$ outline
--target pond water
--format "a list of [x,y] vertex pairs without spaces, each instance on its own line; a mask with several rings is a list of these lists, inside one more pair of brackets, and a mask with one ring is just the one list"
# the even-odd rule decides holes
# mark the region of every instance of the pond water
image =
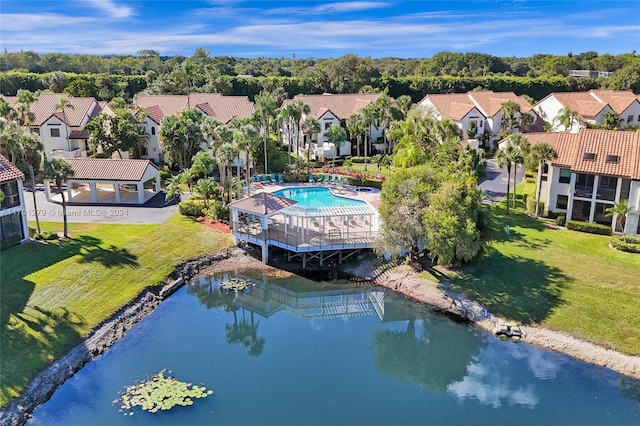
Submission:
[[349,198],[334,195],[328,188],[314,187],[296,187],[292,188],[288,188],[276,191],[272,194],[297,201],[299,205],[310,208],[329,207],[352,206],[356,206],[365,204],[365,201],[356,200]]
[[[484,424],[501,425],[561,424],[566,425],[640,425],[640,382],[560,355],[517,342],[500,340],[474,326],[458,323],[380,287],[322,284],[299,278],[278,280],[245,271],[240,277],[254,280],[256,286],[239,293],[220,291],[218,285],[222,277],[202,278],[179,290],[98,359],[90,363],[58,389],[49,402],[37,409],[30,423],[36,425],[419,425],[429,424],[466,425]],[[114,402],[124,388],[164,369],[170,370],[173,377],[214,390],[214,394],[191,405],[153,414],[138,410],[126,417]]]

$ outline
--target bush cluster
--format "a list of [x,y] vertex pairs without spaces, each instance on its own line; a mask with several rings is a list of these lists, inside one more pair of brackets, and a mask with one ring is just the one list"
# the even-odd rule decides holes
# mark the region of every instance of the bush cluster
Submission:
[[566,220],[566,215],[564,214],[559,214],[556,219],[557,224],[560,226],[565,226]]
[[229,207],[220,200],[213,200],[209,202],[209,207],[201,211],[205,217],[211,221],[216,221],[228,223],[229,219]]
[[570,220],[566,222],[566,227],[569,229],[581,232],[603,235],[612,235],[612,230],[610,226],[593,223],[582,222]]
[[198,217],[203,216],[204,204],[204,200],[195,200],[189,199],[179,203],[179,212],[183,215],[194,218]]
[[621,251],[640,254],[640,237],[634,237],[626,236],[626,243],[624,238],[621,236],[614,236],[610,242],[612,247],[616,249]]
[[46,241],[58,239],[58,237],[57,232],[53,231],[43,231],[39,233],[37,233],[34,237],[34,239],[37,240],[41,241],[42,240]]
[[[526,209],[529,213],[534,214],[535,214],[536,208],[536,199],[532,197],[526,197],[525,200]],[[545,203],[541,201],[539,204],[539,213],[541,214],[543,213],[545,208],[544,204]]]

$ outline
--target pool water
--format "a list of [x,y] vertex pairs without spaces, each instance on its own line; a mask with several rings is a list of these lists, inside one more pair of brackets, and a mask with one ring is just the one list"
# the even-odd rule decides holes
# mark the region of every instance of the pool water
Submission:
[[308,187],[296,187],[292,188],[288,188],[276,191],[272,194],[297,201],[299,205],[309,208],[331,207],[348,206],[358,206],[366,203],[362,201],[334,195],[328,188]]
[[[276,279],[246,272],[240,277],[252,279],[256,285],[241,293],[223,292],[217,287],[222,277],[202,278],[179,290],[98,359],[88,364],[56,391],[51,400],[36,410],[30,424],[39,425],[413,425],[437,424],[456,425],[515,425],[550,424],[593,425],[640,425],[640,382],[574,359],[518,342],[501,340],[471,325],[456,322],[380,287],[320,284],[299,277]],[[124,388],[164,369],[171,370],[172,377],[212,389],[215,393],[188,406],[152,414],[138,410],[126,417],[115,402]]]

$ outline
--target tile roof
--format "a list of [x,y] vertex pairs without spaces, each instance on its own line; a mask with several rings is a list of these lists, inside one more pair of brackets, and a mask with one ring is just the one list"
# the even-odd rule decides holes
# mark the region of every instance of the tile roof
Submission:
[[[37,126],[41,126],[53,115],[54,115],[71,127],[80,127],[86,117],[92,117],[98,114],[102,109],[96,100],[91,97],[74,97],[65,93],[55,93],[43,92],[38,98],[30,107],[31,111],[36,115],[32,125]],[[73,108],[66,108],[63,112],[54,110],[55,105],[59,102],[60,98],[66,98],[73,106]],[[11,106],[15,106],[17,99],[16,97],[5,97]]]
[[133,181],[140,181],[149,167],[157,169],[155,165],[148,160],[130,159],[108,159],[86,158],[74,158],[70,159],[64,159],[73,167],[74,175],[72,179],[83,180]]
[[[560,132],[555,147],[558,157],[552,164],[569,166],[573,172],[615,176],[636,180],[640,180],[640,131],[635,132],[593,129],[581,129],[579,133]],[[608,154],[618,156],[618,162],[606,162]],[[586,160],[582,157],[584,153],[595,154],[595,160]]]
[[509,101],[515,101],[520,107],[520,111],[524,113],[528,112],[532,109],[532,105],[522,96],[518,96],[513,92],[496,92],[488,90],[490,91],[470,91],[467,94],[474,104],[488,117],[492,117],[501,111],[502,104]]
[[270,214],[278,211],[290,206],[297,204],[297,201],[282,197],[277,196],[267,192],[264,192],[230,203],[229,207],[255,214]]
[[23,173],[5,157],[0,154],[0,182],[4,182],[14,180],[24,180],[25,178]]
[[[253,114],[254,108],[254,104],[245,96],[225,96],[215,93],[191,93],[189,101],[190,105],[194,108],[199,108],[203,113],[216,118],[225,123],[236,117],[241,118],[249,117]],[[174,116],[187,109],[187,95],[155,95],[139,94],[135,100],[135,104],[145,110],[151,119],[158,123],[167,116]]]
[[310,110],[309,115],[319,119],[328,109],[340,120],[345,120],[357,112],[361,109],[374,102],[380,97],[380,93],[348,94],[330,94],[327,93],[319,95],[297,95],[292,99],[300,99],[309,106]]
[[84,130],[80,131],[76,130],[72,130],[69,136],[69,139],[85,139],[85,140],[89,139],[89,135],[88,131]]
[[631,91],[615,90],[608,90],[594,89],[589,92],[591,96],[609,105],[616,113],[621,114],[634,102],[640,102],[640,98]]
[[557,144],[558,138],[561,132],[534,132],[530,133],[523,133],[523,135],[527,140],[531,147],[535,146],[541,143],[547,143],[554,147]]
[[443,117],[451,119],[455,121],[459,121],[469,113],[472,109],[476,107],[466,93],[452,93],[450,94],[428,94],[420,102],[421,105],[427,98],[433,104],[439,114]]
[[599,101],[588,92],[553,92],[547,97],[554,97],[558,102],[574,111],[583,118],[593,118],[605,108],[606,108],[607,104]]

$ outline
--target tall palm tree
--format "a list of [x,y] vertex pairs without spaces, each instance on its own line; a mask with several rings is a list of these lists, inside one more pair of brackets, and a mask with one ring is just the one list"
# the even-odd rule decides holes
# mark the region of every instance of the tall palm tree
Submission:
[[327,140],[332,143],[336,146],[338,151],[341,143],[347,139],[347,133],[345,129],[338,125],[331,125],[327,130],[324,135]]
[[543,168],[545,163],[554,159],[557,158],[557,154],[553,147],[548,143],[544,142],[534,146],[530,151],[529,156],[532,162],[538,163],[538,172],[536,196],[535,218],[539,218],[539,202],[541,194]]
[[277,109],[279,105],[279,100],[272,92],[264,90],[255,97],[255,117],[258,124],[263,138],[264,158],[264,173],[268,173],[268,142],[270,135],[272,124],[274,122],[277,115]]
[[356,138],[356,155],[360,157],[360,146],[362,141],[362,137],[365,130],[365,126],[363,118],[363,115],[358,112],[350,116],[346,121],[346,125],[350,135],[350,139]]
[[66,205],[66,200],[64,192],[62,188],[63,183],[74,176],[74,171],[69,163],[61,159],[54,158],[49,161],[45,161],[44,169],[42,174],[44,179],[50,179],[55,183],[62,200],[64,231],[64,237],[68,239],[68,229]]
[[517,126],[517,117],[520,113],[520,105],[516,102],[511,100],[501,104],[501,112],[502,116],[501,121],[501,125],[502,129],[507,135],[512,133],[513,129]]
[[287,143],[289,152],[288,163],[290,163],[293,142],[295,142],[297,160],[299,157],[297,156],[300,144],[301,122],[302,116],[308,114],[310,111],[310,107],[301,99],[295,99],[282,105],[279,112],[279,116],[282,126],[283,134],[286,134],[288,139]]
[[533,120],[534,118],[531,114],[527,113],[520,113],[520,115],[516,118],[516,122],[517,126],[521,133],[522,132],[527,132],[530,125],[533,124]]
[[367,157],[369,152],[370,152],[372,140],[372,126],[377,123],[378,115],[375,106],[372,104],[370,104],[360,110],[359,113],[362,114],[362,119],[368,132],[365,132],[364,155],[364,170],[367,171]]
[[[54,112],[62,111],[63,117],[63,122],[68,125],[67,121],[66,112],[67,109],[74,110],[75,108],[72,102],[68,98],[64,96],[60,96],[57,101],[53,108]],[[69,139],[67,135],[67,140],[68,150],[70,151]]]
[[510,143],[514,146],[515,150],[515,154],[513,164],[514,168],[513,179],[513,198],[512,203],[514,208],[516,207],[517,195],[516,182],[517,176],[517,172],[518,164],[523,164],[525,156],[528,151],[529,147],[529,143],[526,137],[525,137],[519,132],[511,135],[509,138]]
[[304,121],[302,127],[303,131],[307,137],[307,141],[308,145],[306,152],[307,156],[307,174],[309,174],[310,153],[311,149],[311,141],[313,134],[319,133],[321,130],[320,124],[317,119],[311,116],[307,116]]
[[496,152],[495,159],[497,167],[502,168],[506,167],[507,171],[507,189],[506,193],[507,197],[506,208],[506,212],[507,216],[509,213],[510,181],[511,171],[511,167],[515,160],[517,156],[517,149],[509,140],[505,146],[501,149]]
[[[216,154],[216,158],[218,162],[224,164],[226,168],[226,174],[227,178],[225,182],[226,183],[228,200],[230,203],[231,199],[232,167],[233,161],[238,155],[238,151],[236,145],[232,142],[226,142],[218,149]],[[225,198],[223,193],[223,195],[223,201]],[[223,183],[223,188],[225,186]]]
[[41,233],[36,197],[36,181],[35,170],[39,168],[43,149],[43,145],[40,136],[33,133],[26,128],[23,128],[23,133],[19,140],[22,161],[27,165],[31,179],[31,184],[37,232]]
[[616,203],[615,202],[614,206],[605,209],[605,217],[611,217],[615,216],[617,223],[619,223],[621,227],[624,241],[626,242],[626,237],[625,228],[626,218],[630,210],[629,201],[628,199],[623,199]]

